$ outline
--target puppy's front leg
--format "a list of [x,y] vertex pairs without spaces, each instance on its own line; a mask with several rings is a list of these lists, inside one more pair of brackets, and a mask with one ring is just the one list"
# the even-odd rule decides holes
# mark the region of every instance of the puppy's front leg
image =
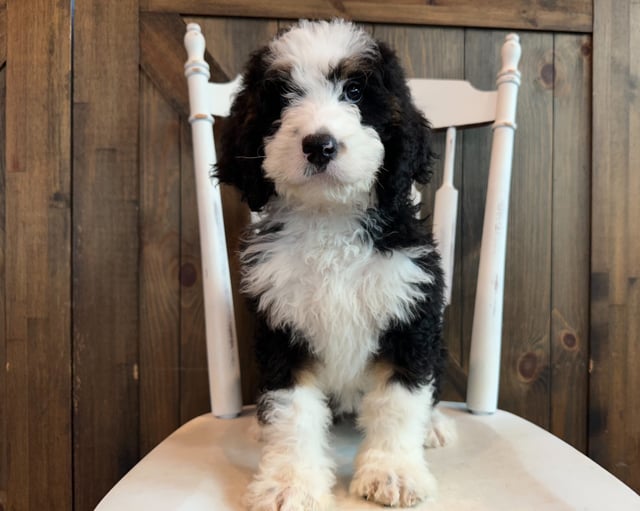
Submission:
[[424,430],[429,421],[432,405],[432,386],[427,385],[414,389],[406,388],[403,384],[384,378],[363,399],[359,423],[366,435],[356,459],[354,477],[350,486],[351,493],[387,506],[413,506],[435,494],[437,486],[434,478],[428,468],[423,453]]
[[311,383],[268,392],[263,395],[258,405],[258,414],[262,424],[263,451],[258,473],[247,489],[246,502],[250,511],[318,511],[329,509],[331,505],[331,489],[334,483],[333,464],[328,453],[328,432],[331,422],[331,413],[322,392]]

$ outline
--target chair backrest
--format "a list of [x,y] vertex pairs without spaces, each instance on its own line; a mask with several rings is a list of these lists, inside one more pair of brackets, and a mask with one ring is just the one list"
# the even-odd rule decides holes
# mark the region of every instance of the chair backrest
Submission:
[[[457,202],[457,192],[453,186],[453,161],[456,127],[493,122],[493,132],[489,175],[472,332],[467,398],[468,409],[476,413],[493,413],[497,406],[502,326],[503,290],[508,212],[517,96],[521,76],[517,69],[520,53],[519,36],[509,33],[501,50],[502,65],[497,77],[497,86],[495,91],[479,91],[464,80],[410,79],[409,84],[415,103],[425,114],[434,129],[447,129],[443,184],[436,194],[434,210],[434,234],[440,245],[447,286],[450,290],[453,264]],[[187,26],[185,41],[188,57],[185,67],[189,93],[201,245],[208,361],[212,412],[219,417],[233,417],[241,411],[240,374],[233,305],[221,203],[220,190],[210,172],[216,160],[213,132],[214,116],[228,116],[233,97],[241,82],[239,77],[229,83],[210,83],[209,65],[204,61],[205,41],[199,25],[192,23]]]

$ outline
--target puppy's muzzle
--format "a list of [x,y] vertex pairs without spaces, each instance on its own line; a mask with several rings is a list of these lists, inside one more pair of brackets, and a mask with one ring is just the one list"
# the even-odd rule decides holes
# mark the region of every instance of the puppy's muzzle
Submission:
[[323,172],[326,168],[330,161],[336,157],[338,152],[338,144],[335,138],[329,134],[325,133],[318,133],[305,136],[302,141],[302,149],[307,159],[314,167],[314,173]]

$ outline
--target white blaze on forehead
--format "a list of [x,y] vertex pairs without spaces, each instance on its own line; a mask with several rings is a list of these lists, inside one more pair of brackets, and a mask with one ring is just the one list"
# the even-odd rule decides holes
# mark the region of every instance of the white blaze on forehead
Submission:
[[272,67],[287,69],[290,73],[293,80],[300,85],[312,80],[317,82],[320,76],[325,76],[344,59],[356,56],[373,56],[377,51],[375,42],[366,32],[351,23],[340,20],[335,20],[330,22],[324,21],[315,22],[303,21],[280,37],[270,43]]

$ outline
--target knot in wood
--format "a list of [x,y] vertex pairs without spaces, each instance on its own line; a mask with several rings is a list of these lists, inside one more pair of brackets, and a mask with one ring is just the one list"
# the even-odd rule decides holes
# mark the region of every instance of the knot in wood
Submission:
[[565,331],[561,336],[561,341],[564,347],[568,350],[575,351],[578,347],[578,340],[575,334],[569,331]]
[[522,381],[528,382],[532,381],[535,377],[537,373],[538,363],[538,358],[534,352],[528,352],[523,354],[518,362],[518,372],[520,377]]
[[194,285],[197,280],[197,271],[195,267],[192,263],[184,263],[180,269],[180,281],[183,287],[190,287]]
[[556,72],[555,67],[553,63],[547,63],[542,66],[540,74],[542,81],[545,86],[550,88],[554,85],[556,76]]

